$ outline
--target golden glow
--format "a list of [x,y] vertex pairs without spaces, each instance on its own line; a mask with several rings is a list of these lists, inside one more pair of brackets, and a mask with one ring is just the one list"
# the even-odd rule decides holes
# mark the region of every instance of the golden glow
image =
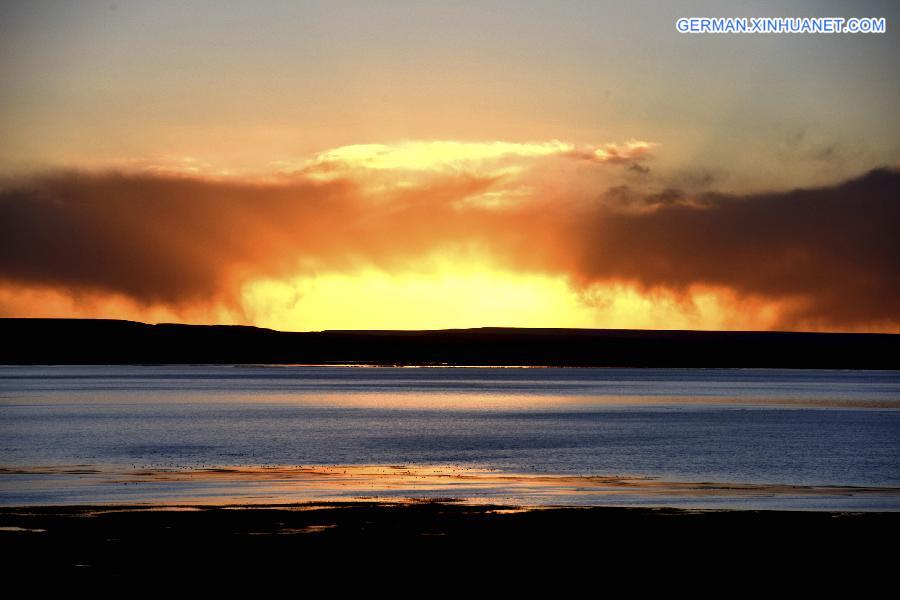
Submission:
[[323,152],[317,155],[312,164],[327,164],[338,163],[353,167],[360,167],[370,169],[391,169],[432,170],[466,162],[492,160],[506,156],[535,157],[566,153],[575,150],[573,145],[556,140],[542,143],[478,142],[444,141],[411,141],[393,145],[373,144],[344,146]]
[[593,322],[591,309],[579,301],[562,278],[508,273],[477,266],[457,268],[448,265],[433,272],[392,274],[371,269],[349,274],[326,274],[316,277],[288,280],[261,280],[246,285],[243,291],[243,308],[252,322],[261,326],[293,330],[347,329],[415,329],[460,328],[483,326],[531,326],[584,327]]
[[[352,169],[407,171],[450,171],[475,167],[484,169],[486,163],[494,163],[509,159],[531,159],[555,156],[563,156],[596,162],[616,162],[634,159],[646,153],[658,144],[644,141],[632,140],[623,144],[607,144],[603,146],[580,146],[557,140],[527,143],[517,143],[501,141],[475,142],[434,140],[430,141],[407,141],[395,144],[368,144],[344,146],[320,152],[300,169],[291,169],[288,160],[276,163],[287,171],[304,171],[307,175],[322,179],[329,179]],[[517,171],[516,166],[507,166],[508,170]]]
[[435,140],[410,140],[389,144],[358,144],[336,147],[315,153],[312,158],[284,155],[274,158],[270,155],[241,160],[217,158],[212,155],[184,154],[170,154],[95,160],[81,158],[77,163],[79,167],[94,170],[112,168],[120,171],[217,179],[236,178],[252,182],[277,181],[282,177],[300,175],[316,180],[324,181],[353,175],[355,171],[367,171],[367,177],[373,177],[379,172],[412,173],[456,172],[462,170],[494,175],[522,172],[525,161],[550,157],[563,157],[596,163],[620,162],[639,159],[658,146],[654,141],[630,140],[623,143],[587,144],[579,145],[558,140],[529,142]]
[[290,331],[311,331],[331,329],[391,329],[410,330],[485,327],[534,327],[656,329],[771,329],[778,323],[784,303],[739,298],[728,290],[697,287],[681,295],[662,291],[644,291],[619,283],[596,284],[586,289],[575,289],[565,277],[511,272],[492,267],[485,261],[462,264],[450,259],[424,260],[404,272],[390,273],[372,268],[282,279],[256,279],[245,284],[236,306],[215,302],[176,307],[159,304],[143,305],[125,297],[103,293],[73,294],[49,288],[13,288],[0,286],[0,308],[10,317],[64,317],[129,319],[150,322],[176,322],[244,324]]
[[[824,496],[839,494],[855,494],[896,497],[899,493],[893,488],[862,488],[818,487],[777,484],[669,481],[637,476],[522,473],[446,464],[422,465],[373,465],[224,466],[208,469],[127,469],[107,468],[79,476],[96,486],[130,484],[146,504],[177,502],[181,506],[201,504],[275,504],[320,501],[345,501],[352,498],[377,499],[397,501],[451,497],[483,504],[488,497],[494,503],[521,506],[572,502],[600,502],[631,497],[644,501],[655,497],[691,499],[716,498],[743,500],[761,496],[771,497]],[[63,468],[36,468],[23,473],[66,476]],[[284,530],[291,533],[311,531],[305,528]],[[511,508],[491,512],[509,512],[523,509]]]
[[620,160],[628,160],[645,153],[658,144],[637,140],[631,140],[622,145],[608,144],[601,148],[594,150],[594,155],[596,159],[602,162]]
[[[770,328],[779,316],[778,304],[744,301],[743,310],[735,310],[737,299],[725,291],[699,288],[684,296],[662,293],[643,293],[632,287],[617,284],[597,285],[583,291],[576,290],[562,277],[507,272],[480,265],[461,266],[450,262],[426,265],[422,270],[395,274],[369,269],[353,273],[299,277],[292,280],[258,280],[245,285],[242,296],[242,309],[248,321],[258,326],[297,331],[332,329],[429,329],[481,327],[485,326],[668,329],[715,329]],[[748,313],[755,315],[750,323]]]
[[[564,278],[496,271],[483,266],[459,268],[447,263],[430,269],[396,274],[370,269],[354,273],[299,277],[287,280],[263,279],[245,284],[239,306],[210,303],[175,308],[159,304],[143,305],[123,297],[106,294],[71,294],[54,289],[0,287],[0,310],[10,317],[63,317],[128,319],[149,322],[173,322],[245,324],[291,331],[310,331],[330,329],[422,329],[467,328],[483,326],[666,329],[765,330],[775,328],[790,303],[741,298],[728,290],[697,287],[683,294],[641,291],[628,285],[612,283],[581,290],[573,289]],[[824,330],[815,323],[799,323],[798,330]],[[855,327],[847,331],[885,331],[885,328]]]
[[58,289],[17,287],[0,285],[0,313],[4,317],[27,318],[97,318],[135,320],[150,323],[176,322],[195,323],[242,324],[242,320],[238,310],[220,304],[208,305],[175,306],[141,303],[124,296],[100,292],[92,293],[73,293]]
[[[629,222],[614,217],[629,211],[653,216],[660,206],[653,203],[596,208],[605,201],[596,190],[626,189],[645,172],[632,167],[657,144],[638,140],[589,146],[555,140],[529,143],[429,140],[335,147],[299,161],[272,161],[266,175],[227,170],[192,155],[173,154],[160,160],[121,161],[122,175],[99,175],[73,186],[95,194],[82,207],[92,217],[73,220],[68,231],[88,230],[101,215],[109,225],[104,243],[145,261],[141,272],[162,282],[152,289],[130,276],[134,269],[105,272],[105,259],[86,263],[84,280],[63,278],[58,286],[0,280],[0,315],[14,317],[80,317],[121,318],[153,322],[238,323],[295,331],[331,329],[431,329],[493,326],[660,329],[777,329],[835,330],[834,322],[803,320],[805,298],[749,292],[697,283],[682,274],[664,288],[651,286],[638,268],[616,270],[618,254],[607,249],[601,260],[589,252],[597,236],[628,241]],[[840,328],[849,331],[894,331],[895,324],[850,322]],[[145,186],[151,180],[160,188],[158,212],[149,211]],[[132,177],[135,172],[148,173],[147,179]],[[61,211],[70,220],[80,213]],[[146,248],[160,249],[144,257]]]

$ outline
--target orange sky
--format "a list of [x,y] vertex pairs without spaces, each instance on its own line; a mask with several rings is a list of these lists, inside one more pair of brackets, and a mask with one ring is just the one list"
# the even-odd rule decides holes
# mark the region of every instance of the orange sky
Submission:
[[[261,4],[94,2],[61,4],[10,1],[0,8],[0,281],[0,316],[127,318],[155,322],[243,323],[290,330],[361,328],[414,329],[489,326],[900,331],[900,245],[896,238],[900,125],[896,36],[685,37],[674,31],[674,7],[638,1],[629,10],[600,3],[387,3],[378,10],[363,2],[269,2]],[[821,5],[798,3],[791,12],[829,16]],[[859,7],[890,19],[894,9],[876,2]],[[727,9],[709,2],[706,15]]]
[[898,312],[895,240],[900,172],[884,169],[838,185],[787,192],[727,195],[658,188],[647,178],[656,144],[637,140],[583,147],[555,140],[530,143],[436,141],[334,148],[264,177],[224,177],[190,165],[183,169],[149,167],[140,172],[58,173],[11,180],[0,201],[5,240],[0,262],[0,311],[9,316],[88,316],[170,321],[246,323],[282,329],[367,328],[440,328],[486,326],[749,329],[895,330]]

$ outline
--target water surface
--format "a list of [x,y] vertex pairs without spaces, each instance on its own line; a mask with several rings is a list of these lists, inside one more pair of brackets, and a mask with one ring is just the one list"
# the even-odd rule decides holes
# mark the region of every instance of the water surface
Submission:
[[[537,503],[711,505],[885,508],[900,508],[892,488],[900,488],[900,378],[895,372],[762,370],[403,368],[219,366],[115,367],[0,367],[0,503],[13,504],[217,499],[296,499],[369,496],[416,497],[435,495]],[[344,465],[355,475],[339,486],[313,484],[315,477],[328,478],[315,468]],[[420,475],[410,478],[393,471],[373,479],[363,467],[398,466]],[[276,487],[260,469],[282,468]],[[713,482],[717,492],[683,485]],[[666,496],[648,482],[667,482]],[[225,467],[227,477],[201,476]],[[622,489],[643,491],[622,498]],[[607,482],[617,480],[613,494]]]

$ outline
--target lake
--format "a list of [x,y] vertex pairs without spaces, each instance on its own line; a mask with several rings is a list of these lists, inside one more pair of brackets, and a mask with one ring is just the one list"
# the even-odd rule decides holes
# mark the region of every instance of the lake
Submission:
[[269,366],[35,366],[0,368],[0,503],[8,505],[136,502],[264,502],[330,499],[436,497],[518,504],[654,505],[711,507],[900,509],[900,374],[888,371],[843,371],[691,369],[413,368]]

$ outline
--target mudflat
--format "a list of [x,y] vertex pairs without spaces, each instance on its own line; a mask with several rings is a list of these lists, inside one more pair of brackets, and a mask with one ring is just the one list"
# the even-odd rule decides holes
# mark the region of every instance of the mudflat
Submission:
[[592,507],[588,508],[479,505],[433,500],[429,501],[320,503],[283,505],[7,507],[0,509],[0,536],[8,572],[72,573],[81,576],[135,575],[151,573],[268,572],[282,568],[339,569],[351,566],[408,565],[445,567],[462,562],[492,560],[499,557],[549,565],[582,564],[635,567],[689,565],[768,566],[783,569],[800,561],[842,565],[863,565],[874,576],[891,561],[890,545],[900,530],[900,512],[759,511]]

